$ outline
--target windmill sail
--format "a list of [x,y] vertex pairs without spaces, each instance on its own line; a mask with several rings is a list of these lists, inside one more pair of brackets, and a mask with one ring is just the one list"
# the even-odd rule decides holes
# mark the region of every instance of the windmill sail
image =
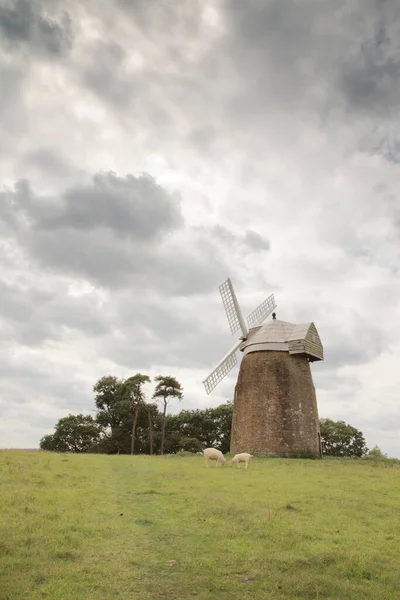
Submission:
[[236,353],[242,342],[240,339],[235,345],[229,352],[220,362],[218,365],[207,378],[203,382],[208,395],[212,391],[237,363],[237,358]]
[[[222,299],[232,334],[241,329],[242,335],[233,348],[229,351],[212,372],[203,382],[205,389],[208,395],[215,388],[237,363],[236,351],[239,349],[244,340],[248,339],[248,331],[239,306],[230,278],[228,278],[219,288]],[[260,324],[276,307],[274,296],[270,295],[264,302],[251,313],[247,319],[249,327],[254,327]]]
[[247,336],[247,330],[232,284],[230,279],[228,278],[219,288],[225,310],[232,334],[241,329],[244,336]]
[[277,306],[274,299],[274,295],[272,294],[262,303],[247,317],[247,321],[249,328],[255,327],[261,324],[265,319]]

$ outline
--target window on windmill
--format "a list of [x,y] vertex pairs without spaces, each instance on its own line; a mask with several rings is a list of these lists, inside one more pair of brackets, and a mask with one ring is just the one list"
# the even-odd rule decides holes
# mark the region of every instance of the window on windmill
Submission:
[[316,343],[317,341],[316,335],[314,334],[312,334],[311,337],[313,343]]

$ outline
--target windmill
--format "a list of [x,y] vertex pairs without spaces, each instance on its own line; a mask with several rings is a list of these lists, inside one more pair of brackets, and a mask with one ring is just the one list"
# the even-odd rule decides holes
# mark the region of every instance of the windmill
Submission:
[[[248,452],[255,455],[296,456],[307,454],[321,456],[321,446],[318,414],[315,390],[309,363],[323,359],[323,348],[315,325],[311,322],[298,325],[277,319],[274,310],[277,306],[272,294],[247,317],[247,327],[243,318],[230,277],[219,288],[232,335],[240,330],[241,335],[235,344],[203,382],[208,395],[215,388],[237,363],[237,350],[243,351],[243,356],[235,389],[231,437],[231,453]],[[264,322],[272,312],[272,320]]]

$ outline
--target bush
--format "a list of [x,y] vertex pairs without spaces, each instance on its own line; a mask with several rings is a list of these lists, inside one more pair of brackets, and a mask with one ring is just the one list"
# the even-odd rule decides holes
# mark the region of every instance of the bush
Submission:
[[306,450],[305,450],[303,451],[302,451],[295,453],[293,457],[297,459],[319,459],[320,457],[315,455],[315,454],[310,451]]
[[382,463],[386,466],[390,465],[394,466],[400,465],[400,460],[395,458],[389,458],[386,453],[385,455],[378,446],[374,446],[365,456],[361,457],[363,461],[368,461],[374,464]]

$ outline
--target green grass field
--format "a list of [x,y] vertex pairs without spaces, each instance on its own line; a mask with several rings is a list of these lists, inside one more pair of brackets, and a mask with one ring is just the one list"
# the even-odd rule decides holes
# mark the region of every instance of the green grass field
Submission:
[[205,467],[202,456],[144,457],[56,454],[40,452],[0,451],[1,514],[0,519],[0,600],[36,600],[44,598],[68,600],[149,599],[199,600],[290,599],[357,599],[396,600],[400,598],[400,469],[398,465],[362,461],[254,459],[251,469]]

